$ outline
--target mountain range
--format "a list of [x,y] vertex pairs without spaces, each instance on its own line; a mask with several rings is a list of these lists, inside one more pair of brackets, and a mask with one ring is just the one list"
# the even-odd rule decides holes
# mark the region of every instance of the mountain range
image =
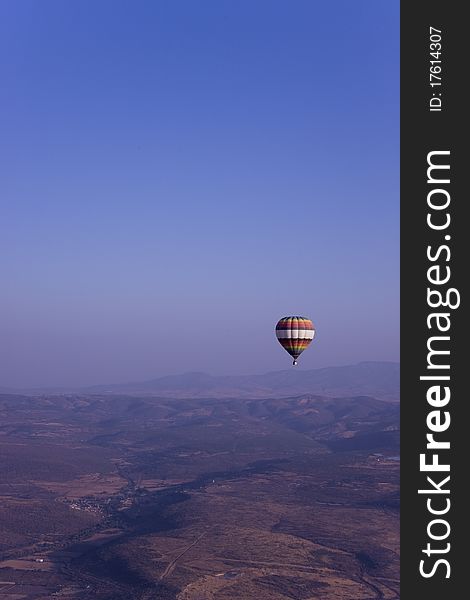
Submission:
[[72,393],[157,396],[183,398],[261,398],[284,397],[305,394],[320,394],[324,396],[369,396],[388,401],[399,401],[400,364],[393,362],[362,362],[354,365],[331,367],[309,370],[290,369],[257,375],[214,376],[203,372],[193,372],[161,377],[145,381],[91,386],[86,388],[70,389],[0,390],[6,392],[15,392],[40,394],[45,393]]

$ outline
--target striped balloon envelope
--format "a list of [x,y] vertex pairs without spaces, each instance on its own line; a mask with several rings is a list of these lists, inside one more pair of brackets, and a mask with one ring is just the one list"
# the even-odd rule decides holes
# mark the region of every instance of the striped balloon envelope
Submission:
[[280,319],[276,326],[276,336],[279,342],[282,346],[293,358],[293,365],[297,365],[297,359],[302,352],[309,346],[315,335],[315,329],[311,320],[305,317],[297,316],[288,316]]

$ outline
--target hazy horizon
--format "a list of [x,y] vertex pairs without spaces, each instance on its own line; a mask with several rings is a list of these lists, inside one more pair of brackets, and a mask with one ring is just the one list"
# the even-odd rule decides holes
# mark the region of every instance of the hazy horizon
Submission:
[[0,68],[3,79],[1,122],[2,206],[0,328],[0,386],[15,388],[80,386],[144,380],[193,370],[217,374],[254,374],[291,368],[291,359],[278,344],[273,331],[279,317],[300,313],[312,319],[318,336],[300,359],[299,370],[399,359],[399,4],[298,1],[286,12],[285,2],[259,0],[157,3],[98,2],[25,1],[0,5]]
[[52,390],[57,389],[75,389],[79,390],[94,387],[122,385],[137,383],[145,383],[162,379],[175,377],[176,378],[191,375],[202,375],[215,378],[220,377],[238,377],[242,378],[247,377],[255,377],[284,372],[292,373],[328,369],[355,367],[364,364],[376,363],[377,364],[387,364],[400,365],[400,361],[361,361],[357,363],[325,366],[323,367],[310,367],[304,368],[297,366],[294,369],[291,365],[284,368],[260,372],[244,373],[212,373],[209,371],[181,371],[172,373],[162,374],[152,377],[134,380],[97,381],[89,384],[69,385],[21,386],[4,386],[0,381],[0,391],[9,389],[25,391],[29,389],[33,390],[38,389]]

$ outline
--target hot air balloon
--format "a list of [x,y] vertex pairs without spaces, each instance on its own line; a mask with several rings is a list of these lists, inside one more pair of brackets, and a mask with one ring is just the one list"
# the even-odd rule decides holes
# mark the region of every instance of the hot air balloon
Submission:
[[315,334],[315,330],[312,321],[306,317],[296,316],[288,316],[280,319],[276,326],[276,336],[279,342],[282,346],[293,358],[293,366],[297,365],[297,359],[302,352],[307,348],[313,339]]

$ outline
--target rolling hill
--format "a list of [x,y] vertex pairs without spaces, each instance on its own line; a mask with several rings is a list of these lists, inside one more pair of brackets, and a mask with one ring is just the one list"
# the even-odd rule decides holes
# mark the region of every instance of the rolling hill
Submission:
[[208,398],[221,397],[255,398],[284,397],[302,394],[319,394],[327,396],[371,396],[382,400],[399,401],[399,390],[400,368],[399,363],[389,362],[362,362],[355,365],[325,368],[312,370],[298,370],[294,369],[271,372],[259,375],[233,376],[214,376],[200,372],[192,372],[149,380],[150,381],[95,386],[80,390],[86,393],[105,393],[135,395],[154,395],[184,398]]

